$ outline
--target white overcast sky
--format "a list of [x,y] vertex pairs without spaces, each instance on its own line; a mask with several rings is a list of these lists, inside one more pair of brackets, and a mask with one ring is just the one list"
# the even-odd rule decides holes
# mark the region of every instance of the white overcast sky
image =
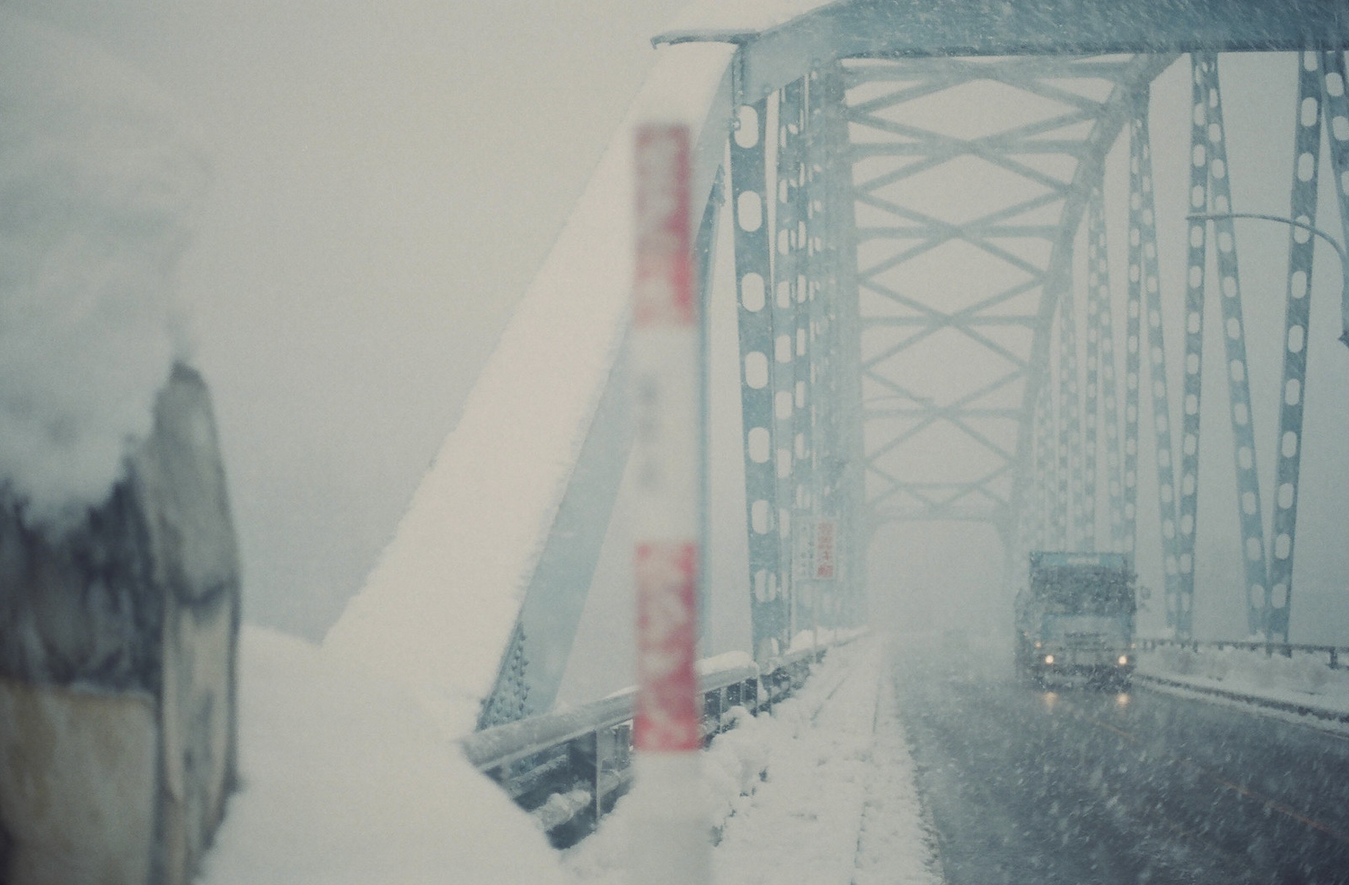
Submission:
[[212,387],[245,565],[246,618],[318,636],[361,583],[436,451],[515,302],[532,277],[654,57],[648,38],[677,14],[685,0],[452,0],[404,0],[374,5],[312,0],[0,0],[12,9],[92,39],[163,85],[192,112],[214,149],[215,181],[201,232],[184,265],[181,286],[195,303],[196,359]]

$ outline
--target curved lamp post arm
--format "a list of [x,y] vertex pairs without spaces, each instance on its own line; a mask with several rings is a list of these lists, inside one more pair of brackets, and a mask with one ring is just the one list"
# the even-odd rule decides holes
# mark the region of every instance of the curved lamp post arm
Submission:
[[1339,340],[1349,347],[1349,255],[1341,244],[1329,235],[1315,226],[1289,218],[1261,213],[1231,213],[1213,214],[1197,213],[1186,216],[1187,220],[1254,219],[1279,222],[1297,228],[1304,229],[1326,241],[1336,252],[1340,259],[1342,279],[1342,333]]

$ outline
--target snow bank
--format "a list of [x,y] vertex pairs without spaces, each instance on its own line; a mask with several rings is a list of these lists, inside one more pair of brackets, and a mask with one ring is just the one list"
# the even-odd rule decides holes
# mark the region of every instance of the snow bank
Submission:
[[495,784],[477,772],[426,715],[418,703],[397,686],[334,665],[315,646],[264,628],[244,627],[240,647],[241,790],[234,795],[198,882],[202,885],[351,885],[474,882],[495,885],[558,885],[564,882],[555,854],[529,816],[514,805]]
[[154,398],[167,379],[173,359],[182,356],[182,317],[171,290],[177,258],[188,241],[205,190],[207,162],[198,138],[182,124],[177,110],[152,85],[93,47],[0,8],[0,495],[25,504],[29,521],[61,528],[106,497],[133,442],[149,434]]
[[730,651],[713,656],[699,659],[695,663],[696,671],[701,675],[719,672],[736,668],[757,668],[752,656],[748,651]]
[[[698,45],[667,48],[619,129],[553,250],[519,305],[467,401],[456,429],[450,434],[362,591],[355,597],[323,643],[330,653],[412,685],[449,733],[465,734],[475,726],[481,700],[492,689],[504,648],[624,334],[632,272],[632,132],[637,122],[677,114],[702,124],[724,79],[730,48]],[[724,134],[717,132],[717,163]]]
[[[625,797],[594,835],[559,858],[529,815],[514,806],[496,785],[475,771],[415,698],[404,687],[335,662],[314,645],[265,628],[244,627],[240,645],[241,790],[235,794],[198,881],[200,885],[345,885],[479,882],[497,885],[627,885],[630,803]],[[937,883],[931,838],[921,819],[910,756],[881,673],[882,659],[874,640],[833,650],[794,699],[778,704],[772,715],[751,716],[740,708],[737,728],[719,735],[702,758],[705,805],[719,843],[713,854],[715,882],[728,884],[845,885],[856,883]]]
[[1296,653],[1290,659],[1278,654],[1268,656],[1262,651],[1203,648],[1199,651],[1172,646],[1163,646],[1139,656],[1138,671],[1202,687],[1221,688],[1232,692],[1340,712],[1349,713],[1349,670],[1329,668],[1327,654]]
[[[772,715],[751,716],[741,708],[736,728],[717,736],[703,756],[704,801],[718,842],[713,852],[713,881],[725,885],[869,885],[883,883],[934,885],[939,881],[932,838],[923,822],[914,780],[914,768],[881,671],[882,655],[874,640],[832,650],[797,696],[777,705]],[[625,855],[629,849],[630,801],[626,796],[594,835],[564,855],[564,868],[584,885],[627,885]]]
[[798,631],[792,638],[786,653],[796,652],[821,646],[831,646],[852,641],[868,633],[869,628],[835,628],[822,627],[814,629]]

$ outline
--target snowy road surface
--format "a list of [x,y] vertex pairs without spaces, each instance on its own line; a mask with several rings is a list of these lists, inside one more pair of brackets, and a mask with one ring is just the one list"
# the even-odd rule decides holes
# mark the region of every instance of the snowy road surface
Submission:
[[1043,692],[1015,681],[996,656],[965,655],[987,666],[955,663],[962,658],[929,654],[896,657],[900,714],[912,741],[920,793],[937,830],[948,885],[1015,883],[1126,883],[1349,882],[1349,736],[1228,706],[1199,702],[1137,687],[1126,695],[1075,687]]

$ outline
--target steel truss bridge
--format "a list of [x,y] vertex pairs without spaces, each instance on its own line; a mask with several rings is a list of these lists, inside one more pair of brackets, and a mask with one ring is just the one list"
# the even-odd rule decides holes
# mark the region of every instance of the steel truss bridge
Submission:
[[[743,468],[743,565],[731,591],[749,600],[750,651],[761,665],[780,659],[803,626],[849,627],[865,620],[864,564],[868,540],[888,522],[964,520],[994,527],[1010,580],[1029,549],[1130,550],[1159,542],[1167,626],[1179,639],[1193,635],[1201,456],[1206,484],[1233,475],[1249,634],[1286,642],[1293,594],[1304,409],[1309,347],[1329,347],[1343,329],[1309,328],[1314,250],[1320,241],[1319,275],[1340,273],[1349,232],[1349,114],[1344,51],[1349,45],[1349,10],[1338,0],[1010,0],[840,0],[768,24],[738,25],[732,4],[714,27],[691,26],[659,35],[657,76],[698,89],[694,173],[705,303],[735,305],[740,420],[708,443],[730,448]],[[622,499],[627,448],[622,308],[609,306],[595,314],[596,337],[549,330],[527,345],[509,330],[502,346],[533,367],[579,346],[600,350],[591,407],[556,420],[558,489],[537,507],[538,536],[516,572],[524,592],[488,625],[471,625],[473,641],[491,649],[490,678],[463,687],[482,698],[479,729],[550,709]],[[1233,200],[1224,112],[1223,66],[1230,52],[1295,53],[1294,98],[1276,121],[1294,143],[1293,168],[1266,172],[1288,177],[1288,206],[1257,222]],[[520,322],[546,325],[542,306],[578,277],[626,293],[631,268],[595,242],[627,242],[620,227],[604,227],[602,205],[628,193],[626,162],[607,158],[586,195],[526,302]],[[1284,325],[1252,350],[1278,352],[1282,365],[1276,426],[1255,426],[1237,229],[1288,241]],[[1184,149],[1189,175],[1183,218],[1159,219],[1149,115],[1152,82],[1179,64],[1190,78],[1189,140]],[[833,531],[833,580],[803,572],[799,554],[822,531]],[[1161,270],[1166,255],[1184,256],[1184,278],[1172,286]],[[463,450],[466,466],[490,456],[498,436],[483,433],[483,451]],[[537,397],[537,371],[502,367]],[[1128,155],[1122,182],[1109,176],[1116,150]],[[1317,206],[1324,175],[1339,206]],[[1260,470],[1273,470],[1272,495],[1261,495]],[[626,128],[610,153],[628,151]]]

